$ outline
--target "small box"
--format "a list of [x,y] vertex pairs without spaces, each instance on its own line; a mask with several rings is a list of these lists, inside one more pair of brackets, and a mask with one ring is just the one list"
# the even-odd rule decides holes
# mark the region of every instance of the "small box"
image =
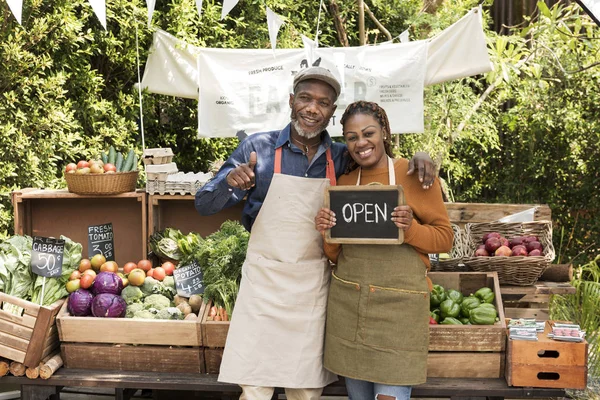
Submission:
[[145,149],[143,155],[143,159],[144,165],[164,164],[171,163],[174,155],[171,148],[153,148],[151,149]]
[[543,334],[538,332],[538,341],[529,341],[509,340],[507,348],[506,371],[506,379],[509,386],[554,388],[577,389],[585,389],[587,385],[587,357],[588,345],[586,341],[580,342],[564,342],[551,339],[547,335],[552,332],[552,321],[547,321]]
[[166,181],[169,174],[174,174],[178,172],[176,163],[168,163],[166,164],[146,165],[145,169],[147,178],[149,180],[157,180]]

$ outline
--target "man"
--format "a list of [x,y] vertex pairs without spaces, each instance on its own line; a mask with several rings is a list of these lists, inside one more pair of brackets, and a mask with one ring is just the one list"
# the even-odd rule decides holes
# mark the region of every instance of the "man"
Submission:
[[[293,400],[318,399],[324,386],[337,379],[322,366],[325,313],[330,271],[322,250],[322,239],[314,225],[314,218],[322,205],[325,187],[336,182],[336,178],[346,170],[347,158],[345,145],[333,142],[325,129],[336,109],[335,103],[340,93],[340,83],[326,68],[313,67],[302,70],[295,76],[289,101],[292,122],[282,130],[253,134],[242,142],[213,179],[197,192],[195,204],[199,214],[210,215],[237,203],[247,196],[241,221],[251,233],[240,289],[234,310],[221,366],[219,380],[239,384],[243,392],[240,399],[257,400],[270,400],[275,387],[284,387],[287,398]],[[420,161],[419,174],[427,189],[433,180],[431,159]]]

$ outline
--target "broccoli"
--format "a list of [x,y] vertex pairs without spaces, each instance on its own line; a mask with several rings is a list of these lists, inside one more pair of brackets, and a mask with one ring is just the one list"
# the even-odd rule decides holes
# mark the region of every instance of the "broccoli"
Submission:
[[162,294],[164,295],[173,301],[174,297],[177,293],[175,286],[175,282],[173,277],[171,276],[166,276],[163,281],[159,283],[162,287],[161,295]]
[[125,301],[128,305],[139,302],[143,301],[144,295],[140,288],[135,286],[129,285],[122,290],[121,295],[121,296]]
[[146,277],[142,286],[141,287],[141,291],[147,296],[154,294],[158,294],[162,292],[162,286],[159,281],[158,281],[151,277]]
[[173,276],[167,276],[163,279],[162,283],[165,287],[166,288],[175,288],[175,284]]
[[147,309],[153,308],[159,311],[163,309],[171,306],[171,301],[166,296],[159,294],[151,294],[145,298],[144,303],[144,308]]
[[169,307],[161,310],[156,314],[155,318],[158,319],[179,320],[184,318],[184,315],[178,308],[174,307]]
[[150,312],[151,311],[145,310],[141,310],[134,313],[133,318],[146,319],[155,319],[155,315]]
[[126,309],[126,318],[133,318],[135,313],[144,309],[144,307],[142,303],[133,303],[129,305],[128,305]]

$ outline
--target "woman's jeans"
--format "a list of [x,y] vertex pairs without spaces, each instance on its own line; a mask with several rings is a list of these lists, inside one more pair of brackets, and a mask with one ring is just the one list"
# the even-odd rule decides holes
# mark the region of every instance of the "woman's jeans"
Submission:
[[346,386],[349,400],[376,400],[379,394],[393,397],[399,400],[410,400],[412,386],[395,386],[376,383],[348,378],[345,378]]

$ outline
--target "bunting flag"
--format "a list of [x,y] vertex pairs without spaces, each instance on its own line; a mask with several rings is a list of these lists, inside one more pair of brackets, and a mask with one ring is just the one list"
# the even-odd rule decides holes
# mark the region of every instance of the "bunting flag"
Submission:
[[198,12],[199,17],[201,17],[202,13],[202,8],[203,0],[196,0],[196,4]]
[[22,5],[23,1],[21,0],[7,0],[7,2],[11,11],[18,22],[20,25],[22,21]]
[[400,41],[400,43],[408,43],[410,40],[409,36],[409,32],[410,31],[406,30],[402,32],[398,37]]
[[148,13],[148,26],[149,30],[151,26],[152,16],[155,8],[155,4],[156,0],[146,0],[147,7]]
[[221,16],[221,20],[223,20],[229,13],[237,4],[240,0],[224,0],[223,3]]
[[307,66],[312,64],[314,61],[314,56],[315,48],[317,47],[316,42],[301,34],[301,38],[303,43],[306,56],[307,64]]
[[266,8],[268,29],[272,49],[274,50],[276,49],[276,45],[278,33],[280,28],[284,23],[283,19],[275,13],[267,6]]
[[89,2],[104,29],[106,30],[106,9],[105,0],[89,0]]

